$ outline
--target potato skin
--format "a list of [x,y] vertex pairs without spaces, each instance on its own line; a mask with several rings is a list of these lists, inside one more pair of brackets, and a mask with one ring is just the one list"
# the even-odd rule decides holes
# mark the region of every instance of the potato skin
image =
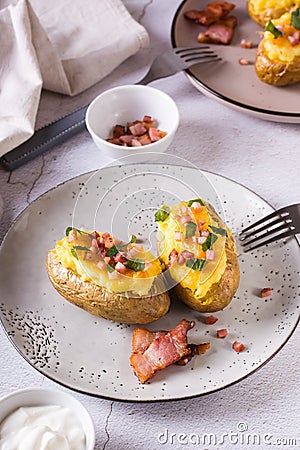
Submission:
[[224,309],[231,301],[238,287],[240,279],[240,273],[237,255],[235,249],[235,242],[231,232],[224,224],[215,211],[212,206],[206,203],[207,208],[212,218],[222,227],[226,228],[227,234],[225,244],[226,260],[226,268],[219,282],[213,284],[204,297],[198,298],[194,297],[193,293],[190,289],[182,287],[180,283],[175,286],[174,289],[175,296],[191,308],[202,313],[215,312]]
[[[46,262],[47,273],[51,282],[54,287],[64,298],[70,302],[96,316],[118,322],[130,324],[145,324],[157,320],[168,312],[170,305],[170,299],[167,292],[163,292],[159,294],[154,294],[147,297],[129,297],[110,292],[103,287],[91,282],[84,282],[72,271],[64,267],[58,260],[53,251],[49,251]],[[159,283],[160,279],[154,282]]]
[[300,58],[296,58],[292,63],[284,64],[283,62],[270,60],[267,55],[264,46],[264,40],[262,40],[259,45],[257,51],[255,65],[255,69],[256,73],[260,80],[271,85],[278,86],[282,86],[294,84],[300,81]]

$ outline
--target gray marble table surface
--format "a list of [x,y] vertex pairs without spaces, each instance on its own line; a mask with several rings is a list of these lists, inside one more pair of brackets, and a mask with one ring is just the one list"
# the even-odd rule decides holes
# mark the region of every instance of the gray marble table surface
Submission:
[[[164,432],[180,434],[201,433],[213,433],[220,437],[223,433],[236,432],[238,422],[245,422],[249,432],[272,436],[281,440],[274,447],[285,449],[300,448],[299,429],[300,408],[299,383],[299,328],[275,357],[260,369],[239,383],[213,394],[187,400],[153,403],[127,403],[98,398],[73,392],[74,396],[81,400],[93,417],[96,429],[96,449],[115,450],[174,448],[195,448],[192,444],[185,445],[177,440],[159,441],[159,435]],[[300,125],[269,122],[234,110],[202,94],[192,86],[183,72],[166,79],[157,81],[153,85],[172,96],[178,105],[181,118],[179,127],[170,152],[195,164],[200,168],[220,174],[244,185],[261,196],[275,208],[298,202],[300,190],[299,163],[300,139]],[[40,195],[60,183],[77,175],[100,167],[107,162],[93,143],[87,131],[85,131],[14,171],[10,172],[0,169],[0,200],[3,205],[0,232],[1,240],[18,214]],[[170,31],[172,19],[181,0],[125,0],[125,4],[133,16],[148,29],[150,37],[150,48],[140,52],[123,63],[110,75],[87,91],[73,98],[47,92],[43,92],[36,125],[41,126],[87,103],[103,90],[117,85],[133,83],[142,77],[152,59],[165,48],[170,47]],[[0,326],[1,363],[0,368],[0,397],[22,387],[38,386],[66,389],[45,377],[28,364],[10,343]],[[208,448],[271,448],[267,443],[255,446],[233,441]],[[285,444],[284,438],[298,438],[297,446]]]

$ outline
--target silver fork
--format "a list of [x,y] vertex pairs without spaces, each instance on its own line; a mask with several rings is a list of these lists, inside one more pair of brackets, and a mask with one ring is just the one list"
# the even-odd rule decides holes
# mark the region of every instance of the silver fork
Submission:
[[242,247],[244,247],[244,252],[250,251],[284,238],[300,233],[300,204],[294,204],[282,208],[257,221],[244,229],[239,233],[239,237]]
[[141,84],[145,85],[155,80],[167,77],[192,66],[192,65],[206,63],[216,61],[220,61],[221,59],[215,52],[211,50],[209,46],[203,45],[204,46],[192,47],[181,47],[169,49],[164,52],[155,58],[150,67],[146,75],[139,81],[135,84]]

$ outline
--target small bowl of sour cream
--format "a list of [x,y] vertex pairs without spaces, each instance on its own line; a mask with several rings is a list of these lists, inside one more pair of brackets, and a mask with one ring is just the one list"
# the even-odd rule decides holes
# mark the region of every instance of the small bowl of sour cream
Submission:
[[16,391],[0,399],[0,448],[8,449],[21,448],[33,450],[66,450],[70,448],[77,450],[93,450],[95,445],[95,431],[93,422],[88,412],[82,404],[71,395],[63,391],[39,388],[30,388]]

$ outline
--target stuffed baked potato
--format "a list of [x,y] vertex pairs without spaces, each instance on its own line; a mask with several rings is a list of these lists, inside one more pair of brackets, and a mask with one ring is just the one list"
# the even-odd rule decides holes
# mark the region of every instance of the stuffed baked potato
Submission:
[[251,18],[262,27],[265,27],[266,23],[270,20],[277,19],[285,13],[290,11],[300,6],[300,0],[248,0],[247,5],[248,12]]
[[201,199],[195,199],[188,202],[184,201],[172,207],[164,206],[156,214],[155,218],[158,223],[159,230],[158,237],[158,249],[161,260],[169,270],[171,278],[175,281],[174,291],[176,296],[194,310],[201,312],[213,312],[221,310],[230,303],[239,285],[240,274],[234,239],[231,233],[214,210],[211,205]]
[[283,14],[280,18],[268,22],[264,36],[258,47],[255,64],[255,69],[258,76],[263,82],[276,86],[283,86],[293,84],[300,81],[300,6],[295,12]]
[[170,300],[160,277],[162,269],[160,261],[141,246],[137,245],[134,238],[127,244],[115,240],[107,233],[88,232],[70,227],[66,232],[66,236],[61,240],[57,242],[55,248],[48,253],[46,265],[49,278],[55,288],[65,299],[94,315],[119,322],[133,324],[145,324],[157,320],[168,312],[170,305]]

